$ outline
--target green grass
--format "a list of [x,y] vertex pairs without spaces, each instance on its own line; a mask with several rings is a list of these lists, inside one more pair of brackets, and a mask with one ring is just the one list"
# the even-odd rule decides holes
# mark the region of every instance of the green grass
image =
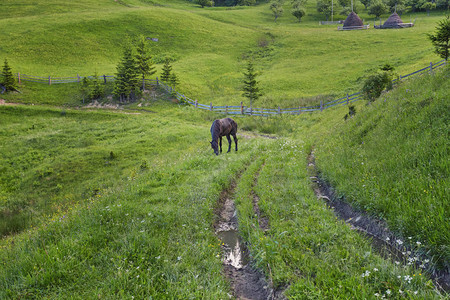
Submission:
[[441,267],[447,268],[450,260],[450,239],[448,191],[449,181],[448,148],[449,112],[448,91],[450,87],[448,78],[449,74],[448,69],[433,76],[425,76],[404,84],[379,99],[372,105],[362,108],[354,118],[340,125],[317,144],[317,163],[323,175],[337,190],[339,194],[345,196],[353,205],[387,221],[391,229],[401,234],[406,243],[417,249],[417,241],[423,243],[418,250],[423,253],[430,253]]
[[[308,14],[301,23],[296,23],[286,7],[286,14],[274,23],[267,3],[256,7],[216,8],[202,8],[186,1],[167,1],[159,3],[155,1],[80,1],[76,3],[62,0],[36,4],[28,0],[1,2],[0,9],[5,17],[0,22],[3,32],[0,59],[7,58],[15,72],[39,76],[68,76],[100,74],[114,74],[121,55],[123,42],[126,38],[141,35],[158,38],[160,42],[148,42],[160,70],[164,56],[168,56],[174,59],[173,67],[180,80],[179,90],[184,94],[203,103],[226,104],[236,104],[245,100],[240,93],[246,57],[254,57],[256,70],[261,70],[260,83],[265,95],[256,105],[294,107],[308,99],[321,95],[332,98],[358,90],[362,77],[372,72],[384,63],[391,63],[401,75],[409,73],[438,60],[426,35],[434,31],[435,24],[442,18],[442,13],[411,15],[413,19],[417,18],[415,27],[401,30],[367,30],[347,32],[338,32],[335,26],[320,26],[317,22],[323,18],[314,11],[314,2],[308,3]],[[13,99],[26,102],[33,101],[33,96],[24,95]],[[60,98],[61,104],[72,100]],[[361,17],[368,19],[368,15],[362,11]],[[404,15],[405,22],[411,16]],[[27,82],[21,89],[27,89]]]

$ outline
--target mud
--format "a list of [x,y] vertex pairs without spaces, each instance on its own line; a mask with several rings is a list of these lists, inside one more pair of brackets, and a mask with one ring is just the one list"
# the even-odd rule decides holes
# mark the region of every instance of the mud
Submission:
[[216,233],[221,239],[223,243],[222,250],[223,254],[222,258],[224,267],[224,274],[228,279],[233,292],[233,296],[237,299],[252,299],[256,300],[271,299],[275,299],[275,293],[265,278],[264,274],[259,270],[253,267],[247,247],[242,241],[239,235],[238,226],[237,213],[234,202],[230,195],[234,191],[235,185],[233,183],[230,189],[222,192],[219,200],[218,207],[215,212],[216,220],[214,227]]
[[[413,253],[406,247],[400,247],[394,242],[402,239],[390,231],[386,223],[382,220],[376,219],[368,215],[364,211],[359,211],[354,208],[343,199],[338,198],[335,194],[333,188],[321,178],[316,168],[313,150],[308,157],[308,167],[311,177],[312,185],[316,196],[326,202],[334,211],[336,215],[350,225],[352,229],[356,230],[363,234],[370,239],[373,247],[376,251],[386,258],[406,264],[410,262],[411,253],[415,256],[420,256],[419,254]],[[450,275],[448,271],[437,270],[433,268],[428,268],[427,271],[434,283],[441,291],[450,292]],[[421,260],[430,259],[429,257],[421,257]],[[417,267],[420,265],[417,262]]]

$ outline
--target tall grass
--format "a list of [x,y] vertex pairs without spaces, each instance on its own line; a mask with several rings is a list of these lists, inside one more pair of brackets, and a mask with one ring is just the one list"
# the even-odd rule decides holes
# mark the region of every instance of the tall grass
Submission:
[[374,215],[386,220],[391,228],[401,234],[404,240],[412,246],[420,245],[421,251],[431,253],[441,267],[448,268],[450,239],[448,191],[449,181],[448,148],[449,111],[448,92],[450,87],[448,78],[449,72],[448,67],[445,71],[415,79],[386,94],[335,130],[317,145],[317,163],[324,177],[343,195],[354,205]]

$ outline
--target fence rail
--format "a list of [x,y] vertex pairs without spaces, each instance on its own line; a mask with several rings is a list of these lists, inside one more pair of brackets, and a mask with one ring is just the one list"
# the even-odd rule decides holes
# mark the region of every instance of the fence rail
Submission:
[[[179,100],[200,109],[232,115],[237,114],[245,115],[266,116],[287,114],[298,115],[303,113],[319,111],[341,105],[347,105],[363,98],[361,92],[346,95],[343,97],[324,103],[321,101],[320,105],[291,108],[261,108],[244,106],[242,101],[240,105],[228,106],[214,106],[211,101],[210,105],[200,103],[196,100],[191,99],[175,90],[167,84],[157,78],[155,79],[145,79],[146,84],[156,85],[162,88],[167,92],[172,94]],[[80,76],[72,77],[54,77],[50,76],[46,77],[34,76],[17,73],[18,82],[25,81],[49,84],[80,83],[84,78]],[[393,80],[394,84],[408,77],[429,72],[445,65],[447,61],[443,60],[434,64],[432,63],[426,67]],[[111,75],[101,75],[96,79],[105,83],[114,81],[115,77]],[[86,76],[90,79],[94,79],[94,76]]]

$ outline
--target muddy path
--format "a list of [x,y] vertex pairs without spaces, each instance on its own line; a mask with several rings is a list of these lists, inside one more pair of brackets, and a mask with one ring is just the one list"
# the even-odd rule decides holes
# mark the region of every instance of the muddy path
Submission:
[[[349,204],[335,195],[333,188],[321,178],[320,174],[316,168],[315,161],[314,150],[312,150],[308,157],[308,170],[314,191],[317,197],[327,203],[329,207],[333,209],[338,218],[343,220],[350,225],[352,229],[364,234],[371,242],[374,249],[384,257],[402,263],[406,265],[414,263],[418,267],[423,266],[425,261],[431,261],[430,257],[424,257],[405,246],[400,246],[395,242],[402,239],[389,230],[387,224],[382,220],[377,219],[366,214],[365,212],[356,210]],[[432,279],[434,283],[442,292],[450,292],[450,275],[448,271],[437,270],[427,263],[426,270]],[[420,261],[415,260],[412,262],[412,257],[420,257]]]
[[239,233],[239,227],[236,208],[233,198],[233,194],[236,187],[236,182],[233,182],[229,189],[222,191],[215,212],[216,220],[214,224],[215,233],[223,241],[222,250],[222,258],[224,269],[224,274],[229,281],[233,292],[233,296],[237,299],[252,299],[256,300],[271,299],[280,299],[273,290],[270,281],[267,280],[263,272],[255,268],[250,258],[250,254],[246,245],[242,240]]

